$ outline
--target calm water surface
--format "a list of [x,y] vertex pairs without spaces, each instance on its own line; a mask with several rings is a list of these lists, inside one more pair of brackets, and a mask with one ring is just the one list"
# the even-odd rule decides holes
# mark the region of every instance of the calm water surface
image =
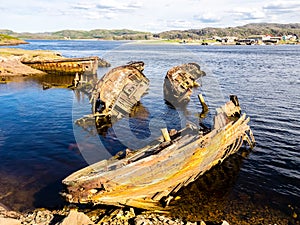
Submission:
[[[216,106],[225,102],[230,94],[237,94],[243,111],[252,118],[250,123],[257,142],[255,149],[246,155],[233,157],[225,162],[223,167],[209,174],[180,193],[184,198],[175,203],[174,213],[179,213],[186,217],[200,215],[205,205],[209,205],[209,210],[214,211],[215,207],[224,214],[234,212],[269,208],[290,220],[292,211],[299,212],[300,204],[300,136],[300,46],[193,46],[171,45],[145,45],[123,42],[95,41],[30,41],[29,45],[18,46],[27,49],[47,49],[61,52],[64,56],[77,57],[97,55],[110,61],[114,67],[133,60],[142,60],[146,63],[144,73],[151,81],[148,94],[144,96],[135,116],[118,122],[104,134],[99,136],[74,125],[73,121],[91,112],[87,96],[71,90],[55,88],[43,90],[40,80],[29,78],[22,82],[12,82],[0,85],[0,202],[16,210],[23,210],[35,207],[57,207],[63,204],[58,193],[61,188],[61,180],[72,172],[100,159],[106,158],[127,147],[138,148],[159,135],[159,128],[164,126],[179,129],[189,121],[195,123],[199,122],[197,116],[201,109],[196,96],[201,92],[212,110],[203,122],[209,125]],[[202,80],[202,87],[194,90],[191,102],[185,109],[173,109],[164,104],[162,91],[163,79],[168,69],[173,66],[191,61],[196,62],[208,73]],[[98,78],[108,70],[99,68]],[[251,217],[243,214],[246,221]]]

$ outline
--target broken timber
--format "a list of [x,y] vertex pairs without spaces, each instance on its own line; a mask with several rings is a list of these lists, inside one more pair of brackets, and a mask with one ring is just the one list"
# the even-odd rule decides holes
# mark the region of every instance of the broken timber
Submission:
[[200,176],[217,164],[221,163],[225,159],[230,155],[238,151],[244,142],[247,142],[253,149],[255,141],[248,123],[250,119],[244,114],[240,116],[240,107],[236,97],[231,97],[231,101],[216,110],[217,112],[214,118],[214,124],[211,130],[205,134],[194,125],[189,125],[181,131],[166,134],[166,130],[163,130],[164,136],[158,139],[144,148],[131,152],[127,157],[118,160],[114,159],[104,160],[82,169],[72,174],[63,180],[66,190],[62,194],[66,200],[72,203],[83,203],[104,204],[120,206],[128,206],[152,210],[163,210],[162,205],[168,204],[174,194],[181,188],[196,180]]
[[96,56],[91,56],[93,57],[75,58],[66,58],[56,59],[48,60],[50,59],[36,60],[25,60],[27,59],[22,60],[22,63],[31,67],[45,72],[50,74],[65,75],[72,75],[79,74],[92,75],[97,74],[98,65],[99,66],[106,67],[110,66],[110,64]]
[[167,73],[165,77],[164,84],[164,98],[169,104],[176,105],[182,103],[186,103],[190,100],[190,96],[192,92],[191,88],[200,85],[195,81],[200,77],[205,75],[205,72],[201,70],[199,65],[195,63],[189,63],[178,66],[172,67]]
[[107,73],[98,81],[93,90],[90,100],[92,104],[92,111],[93,115],[96,119],[96,124],[100,125],[105,124],[109,121],[113,122],[125,116],[129,115],[134,106],[140,101],[141,97],[145,94],[148,89],[149,85],[149,81],[143,73],[144,67],[144,63],[140,61],[138,62],[131,62],[126,65],[114,68]]

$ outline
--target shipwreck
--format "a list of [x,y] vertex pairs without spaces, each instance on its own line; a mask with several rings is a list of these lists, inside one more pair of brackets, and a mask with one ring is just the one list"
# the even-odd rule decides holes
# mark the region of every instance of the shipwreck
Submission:
[[64,57],[53,59],[36,59],[34,58],[30,59],[26,59],[26,58],[22,60],[22,63],[31,67],[45,72],[49,74],[64,75],[74,75],[78,74],[93,75],[97,74],[97,70],[99,66],[104,67],[108,67],[111,65],[103,59],[102,59],[97,56],[90,56],[92,57],[74,58],[64,58]]
[[96,121],[96,125],[104,125],[108,122],[113,122],[125,116],[129,115],[133,107],[139,102],[141,98],[147,91],[149,87],[149,81],[143,73],[144,67],[144,62],[140,61],[141,62],[131,62],[126,65],[114,68],[104,75],[97,83],[93,89],[91,95],[90,101],[92,105],[92,115]]
[[184,104],[189,102],[193,87],[199,86],[199,84],[195,81],[199,78],[205,75],[205,72],[201,70],[199,65],[196,63],[189,63],[181,65],[172,67],[173,68],[169,69],[165,77],[163,89],[164,93],[164,99],[169,103],[173,105]]
[[[245,114],[241,114],[241,110],[236,96],[231,96],[231,100],[219,108],[216,109],[216,113],[213,119],[213,126],[208,130],[204,130],[200,127],[193,124],[189,124],[183,129],[178,131],[174,130],[169,131],[165,129],[162,130],[163,135],[156,140],[139,150],[131,150],[127,149],[123,158],[113,158],[101,161],[80,170],[70,175],[62,181],[65,187],[62,196],[68,201],[72,203],[95,204],[102,204],[120,206],[127,206],[141,208],[149,210],[161,210],[168,205],[171,200],[178,190],[192,182],[216,165],[220,163],[232,154],[236,153],[240,149],[243,144],[248,144],[252,149],[256,143],[248,123],[250,119]],[[110,94],[110,93],[99,93],[108,104],[107,107],[111,105],[106,96]],[[103,79],[98,86],[104,85],[106,79]],[[127,66],[129,71],[136,70]],[[140,75],[138,68],[135,76]]]

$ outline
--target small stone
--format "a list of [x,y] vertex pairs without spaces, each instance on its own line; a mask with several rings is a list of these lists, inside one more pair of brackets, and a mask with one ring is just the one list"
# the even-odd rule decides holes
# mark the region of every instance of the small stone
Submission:
[[292,216],[294,219],[297,219],[298,215],[294,212]]
[[57,225],[79,225],[77,224],[84,225],[93,225],[94,223],[90,220],[88,216],[81,212],[78,212],[74,210],[71,210],[68,216],[60,223]]
[[182,198],[180,196],[176,196],[174,200],[176,200],[174,201],[178,200]]

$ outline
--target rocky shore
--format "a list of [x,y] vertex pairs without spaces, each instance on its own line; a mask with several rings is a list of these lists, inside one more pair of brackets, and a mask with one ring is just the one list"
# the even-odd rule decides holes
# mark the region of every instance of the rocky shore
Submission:
[[30,60],[39,58],[40,59],[52,59],[50,60],[62,58],[62,56],[58,53],[52,51],[36,50],[28,50],[9,48],[1,48],[0,51],[0,79],[2,80],[6,78],[6,77],[17,76],[21,76],[38,75],[45,74],[45,72],[39,70],[33,69],[33,68],[22,63],[23,60]]
[[2,205],[0,205],[0,224],[3,225],[70,225],[139,225],[208,225],[229,225],[229,223],[223,220],[218,223],[207,222],[203,221],[187,221],[183,219],[173,218],[164,213],[141,212],[132,208],[117,208],[105,209],[83,210],[79,210],[74,207],[70,207],[59,210],[37,209],[33,211],[21,213],[9,210]]
[[25,41],[8,35],[2,34],[0,34],[0,46],[14,46],[22,44],[29,44],[29,43]]

